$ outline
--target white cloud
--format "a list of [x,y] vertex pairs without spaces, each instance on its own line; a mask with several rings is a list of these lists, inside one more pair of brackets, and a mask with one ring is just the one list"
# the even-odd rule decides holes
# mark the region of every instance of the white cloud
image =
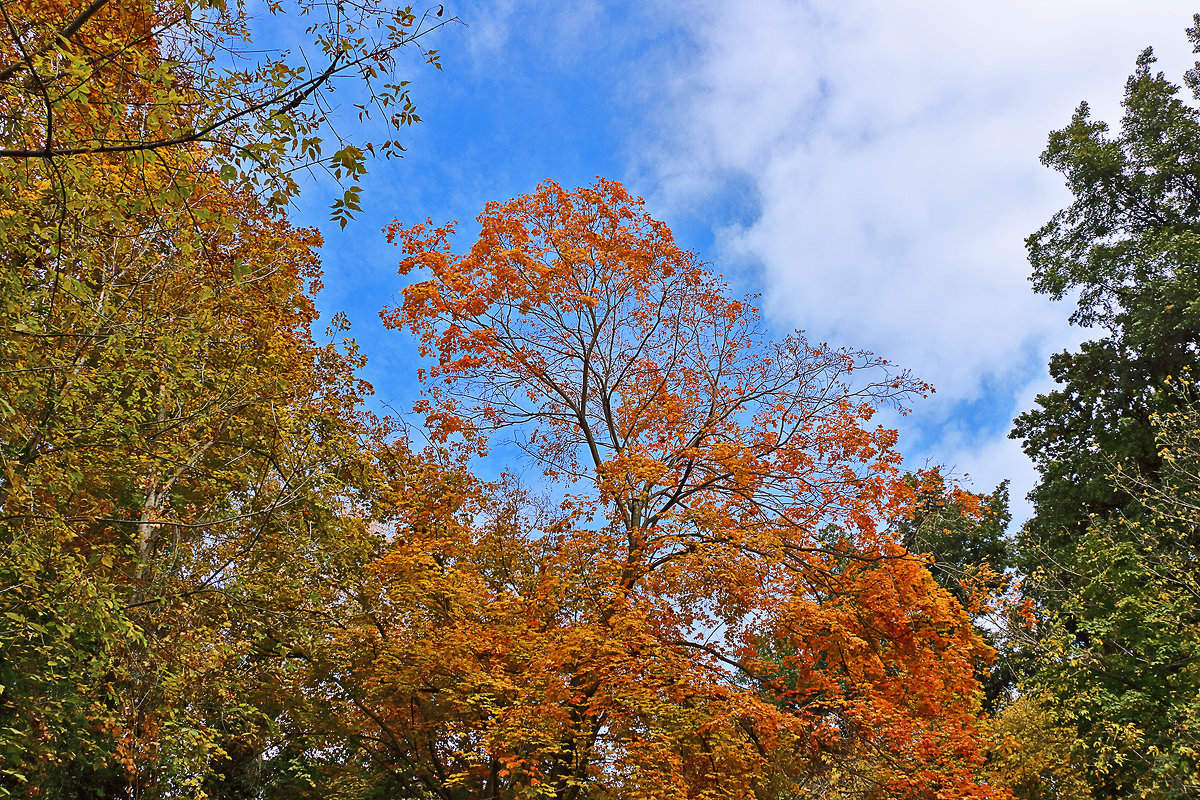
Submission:
[[1152,42],[1170,56],[1170,72],[1179,73],[1188,61],[1182,29],[1191,20],[1183,5],[1080,2],[910,3],[756,0],[736,6],[687,7],[685,17],[699,53],[673,75],[652,166],[665,182],[664,197],[678,206],[683,196],[720,192],[725,175],[749,176],[761,208],[757,219],[724,227],[719,242],[728,255],[758,262],[764,271],[767,310],[779,319],[889,353],[936,381],[944,392],[969,398],[986,375],[1002,373],[1028,343],[1049,336],[1065,315],[1029,293],[1022,240],[1068,199],[1059,179],[1036,161],[1049,130],[1064,125],[1078,100],[1090,99],[1101,115],[1114,116],[1121,86],[1140,48]]
[[[939,393],[925,419],[949,421],[955,407],[1001,392],[997,407],[1028,408],[1032,375],[1049,353],[1080,338],[1064,324],[1070,310],[1031,294],[1023,240],[1069,200],[1060,178],[1037,162],[1049,131],[1064,125],[1079,102],[1088,99],[1097,117],[1116,121],[1123,83],[1141,49],[1153,44],[1165,72],[1177,80],[1192,61],[1184,32],[1193,11],[1186,3],[1011,0],[1000,2],[880,2],[749,0],[738,4],[686,3],[675,12],[695,48],[664,77],[647,78],[665,90],[656,133],[639,166],[662,185],[656,205],[692,214],[733,186],[752,192],[758,210],[751,218],[726,220],[717,228],[717,247],[727,262],[761,268],[765,310],[781,326],[805,328],[812,337],[873,349],[935,384]],[[973,437],[947,428],[940,442],[926,442],[932,452],[994,484],[1011,467],[1025,485],[1030,469],[1015,444],[992,433]]]

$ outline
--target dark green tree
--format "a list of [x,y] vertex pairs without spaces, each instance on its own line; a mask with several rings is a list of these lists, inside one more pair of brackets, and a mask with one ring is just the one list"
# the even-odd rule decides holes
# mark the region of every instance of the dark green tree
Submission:
[[905,478],[918,493],[912,515],[895,522],[893,527],[905,548],[914,553],[927,553],[933,556],[929,568],[935,580],[965,606],[969,605],[971,580],[985,564],[998,573],[1009,567],[1010,554],[1005,534],[1010,521],[1008,481],[1004,481],[987,495],[974,495],[947,486],[939,474],[910,475]]
[[[1034,290],[1057,299],[1078,298],[1070,321],[1100,334],[1074,352],[1056,353],[1048,366],[1058,386],[1017,419],[1013,437],[1022,439],[1042,478],[1030,496],[1035,512],[1018,537],[1018,560],[1041,616],[1040,664],[1031,682],[1048,690],[1078,729],[1077,747],[1089,753],[1094,797],[1191,797],[1198,791],[1194,753],[1180,757],[1178,744],[1188,717],[1187,704],[1200,690],[1196,664],[1180,655],[1196,650],[1183,639],[1195,636],[1196,599],[1188,599],[1188,581],[1165,579],[1155,566],[1182,539],[1195,556],[1200,540],[1195,527],[1165,525],[1147,506],[1148,488],[1161,485],[1165,452],[1156,439],[1155,420],[1178,410],[1180,394],[1169,389],[1170,381],[1200,366],[1200,111],[1180,96],[1180,88],[1152,69],[1155,59],[1147,48],[1126,85],[1123,118],[1115,134],[1082,103],[1068,126],[1051,134],[1042,162],[1063,174],[1076,199],[1027,240]],[[1184,80],[1200,98],[1200,63]],[[1200,53],[1200,17],[1188,35]],[[1116,473],[1139,475],[1140,489]]]

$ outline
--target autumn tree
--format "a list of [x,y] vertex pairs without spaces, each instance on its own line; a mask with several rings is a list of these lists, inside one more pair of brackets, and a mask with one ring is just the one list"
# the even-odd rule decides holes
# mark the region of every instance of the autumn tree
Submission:
[[991,784],[1011,790],[1014,796],[1023,800],[1091,800],[1092,795],[1087,774],[1095,768],[1086,751],[1078,746],[1077,728],[1053,695],[1037,690],[1031,691],[1027,688],[987,723],[988,741],[988,762],[983,773]]
[[[355,522],[343,510],[369,428],[356,406],[363,389],[354,377],[355,355],[314,341],[309,329],[315,315],[310,293],[319,275],[315,232],[293,229],[250,198],[212,182],[196,186],[189,204],[169,215],[161,209],[67,232],[68,252],[50,269],[47,258],[29,258],[26,239],[3,249],[4,337],[0,342],[4,472],[0,484],[5,662],[0,749],[7,770],[0,787],[16,792],[24,785],[54,796],[168,795],[182,784],[216,781],[220,763],[243,745],[260,757],[275,734],[267,707],[272,660],[253,655],[266,630],[303,623],[311,602],[297,587],[316,583],[333,553],[356,544]],[[0,200],[5,245],[48,210],[21,187],[6,187]],[[197,231],[191,216],[211,212]]]
[[[725,286],[616,182],[569,191],[547,181],[533,194],[486,206],[478,239],[465,255],[452,251],[452,226],[389,227],[389,237],[404,250],[401,272],[421,274],[384,322],[412,330],[432,364],[421,372],[426,391],[420,407],[436,440],[483,450],[505,439],[540,467],[554,500],[501,485],[457,509],[406,508],[426,521],[407,525],[377,567],[384,596],[353,635],[362,660],[346,669],[364,701],[356,712],[378,760],[410,789],[439,797],[654,797],[839,796],[990,796],[973,777],[979,688],[971,668],[985,650],[959,605],[880,523],[902,510],[911,492],[898,475],[894,432],[869,423],[879,404],[898,403],[924,386],[868,354],[809,343],[798,333],[772,341],[751,302],[731,299]],[[790,680],[779,679],[760,646],[765,637],[782,645]]]
[[[416,119],[399,80],[388,78],[401,50],[438,18],[368,3],[313,13],[307,65],[248,50],[249,23],[242,5],[98,1],[89,4],[6,2],[0,9],[0,654],[0,796],[101,797],[256,796],[286,785],[317,785],[313,755],[335,747],[318,715],[324,685],[294,654],[334,622],[329,616],[379,542],[362,514],[383,430],[358,407],[366,388],[354,377],[361,360],[352,347],[313,338],[320,235],[290,225],[282,213],[299,167],[320,164],[329,123],[321,97],[338,74],[388,82],[373,94],[401,126]],[[364,143],[342,139],[329,167],[352,179],[361,174]],[[353,211],[354,196],[346,195],[336,211]],[[275,20],[289,9],[271,3]]]
[[[1193,738],[1196,693],[1195,558],[1200,540],[1193,524],[1165,517],[1149,499],[1173,491],[1166,482],[1180,449],[1163,441],[1159,421],[1177,418],[1183,407],[1172,383],[1197,372],[1200,335],[1200,237],[1200,113],[1154,65],[1152,51],[1144,51],[1125,87],[1123,120],[1113,131],[1082,103],[1067,127],[1052,133],[1042,161],[1063,174],[1075,200],[1027,240],[1035,290],[1059,299],[1069,295],[1078,299],[1071,321],[1097,333],[1077,350],[1053,355],[1049,369],[1058,385],[1017,419],[1014,431],[1041,474],[1031,496],[1035,513],[1019,535],[1019,560],[1029,577],[1025,585],[1042,616],[1041,657],[1030,687],[1049,699],[1075,730],[1074,750],[1086,755],[1088,786],[1093,797],[1183,798],[1197,792]],[[1200,97],[1200,64],[1186,76],[1187,85]],[[1200,19],[1188,34],[1200,49]]]

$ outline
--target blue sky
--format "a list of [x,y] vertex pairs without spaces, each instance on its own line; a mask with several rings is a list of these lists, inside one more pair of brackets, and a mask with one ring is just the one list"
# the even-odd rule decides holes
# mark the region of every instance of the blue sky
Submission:
[[[380,402],[404,411],[414,402],[415,352],[406,334],[381,329],[378,310],[399,300],[398,255],[379,231],[388,221],[463,220],[465,233],[484,203],[531,190],[545,177],[573,187],[602,176],[620,180],[742,293],[760,293],[768,322],[781,333],[800,327],[811,339],[873,350],[935,385],[938,393],[898,421],[903,451],[913,466],[937,462],[969,474],[978,490],[1011,478],[1017,517],[1028,513],[1022,498],[1034,482],[1032,467],[1006,435],[1012,418],[1048,387],[1046,357],[1086,336],[1065,324],[1071,308],[1031,294],[1022,241],[1070,199],[1058,176],[1037,162],[1049,130],[1065,125],[1078,102],[1088,100],[1098,118],[1117,121],[1122,87],[1141,48],[1153,44],[1162,69],[1175,81],[1194,60],[1183,32],[1195,9],[1183,2],[1078,0],[906,0],[745,0],[741,2],[556,2],[501,0],[446,5],[464,24],[441,29],[426,43],[441,53],[440,73],[414,60],[406,72],[422,122],[400,135],[409,152],[404,159],[369,163],[361,216],[343,231],[328,222],[329,186],[311,185],[292,214],[295,222],[323,229],[326,288],[318,301],[323,312],[348,312]],[[339,101],[350,109],[352,86]]]

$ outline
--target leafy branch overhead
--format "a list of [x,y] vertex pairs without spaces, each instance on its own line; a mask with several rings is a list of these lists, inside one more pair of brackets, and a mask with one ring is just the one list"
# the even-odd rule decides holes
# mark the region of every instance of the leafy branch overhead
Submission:
[[[111,1],[80,8],[69,3],[3,3],[0,12],[0,291],[0,797],[119,797],[238,796],[250,786],[308,786],[302,774],[318,745],[292,746],[329,725],[312,721],[305,709],[322,705],[320,683],[289,668],[290,653],[305,651],[355,586],[381,538],[367,526],[374,449],[395,446],[386,426],[360,408],[368,387],[355,375],[362,361],[350,340],[319,342],[312,329],[321,282],[318,232],[289,224],[284,213],[293,169],[320,158],[321,97],[337,74],[351,75],[356,43],[329,55],[334,71],[314,82],[301,67],[250,65],[241,8]],[[363,153],[346,142],[338,166],[349,181],[362,175]],[[407,11],[400,45],[424,23]],[[317,38],[348,35],[320,24],[310,29]],[[302,131],[308,140],[298,152],[287,131]]]
[[[332,214],[344,226],[358,209],[359,180],[365,169],[365,154],[393,157],[404,152],[398,139],[360,143],[339,133],[332,96],[338,79],[352,78],[365,89],[367,100],[356,106],[358,124],[374,117],[393,132],[419,121],[406,81],[397,77],[407,52],[440,69],[437,51],[423,45],[429,35],[453,21],[440,5],[426,11],[391,7],[383,2],[267,4],[268,20],[251,20],[244,4],[96,0],[82,9],[67,0],[0,5],[0,158],[58,161],[77,156],[120,156],[130,166],[156,159],[163,150],[206,151],[212,168],[263,195],[272,209],[281,209],[297,191],[296,170],[321,164],[341,183],[350,182]],[[249,49],[250,38],[268,21],[298,42],[287,49]],[[330,139],[337,144],[334,153],[327,155]]]

